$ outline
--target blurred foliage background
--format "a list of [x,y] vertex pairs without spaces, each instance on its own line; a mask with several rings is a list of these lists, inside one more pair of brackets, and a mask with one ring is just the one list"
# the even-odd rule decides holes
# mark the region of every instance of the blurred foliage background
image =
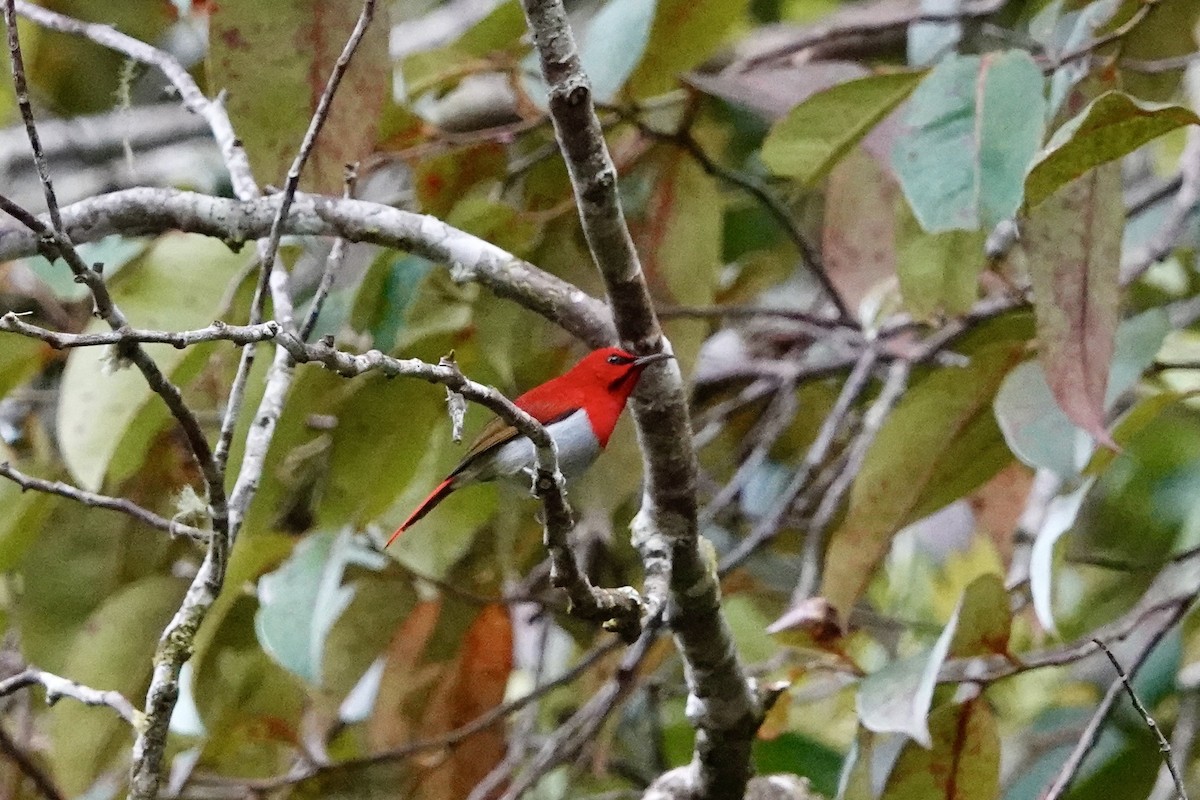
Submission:
[[[816,793],[849,798],[1041,798],[1115,678],[1088,640],[1109,639],[1193,785],[1200,638],[1190,604],[1200,583],[1200,438],[1195,207],[1200,160],[1195,0],[608,0],[568,4],[620,176],[622,199],[669,337],[689,382],[703,479],[703,531],[723,558],[757,535],[755,550],[725,576],[725,607],[743,658],[759,681],[788,683],[754,746],[758,771],[805,776]],[[632,796],[692,753],[681,666],[666,638],[648,647],[628,672],[611,636],[571,619],[549,585],[534,502],[487,486],[458,492],[384,554],[381,541],[458,460],[440,387],[300,367],[219,599],[200,630],[172,727],[168,797],[497,797],[520,770],[535,770],[528,798]],[[396,1],[363,42],[304,178],[304,190],[340,195],[345,163],[358,162],[355,197],[435,215],[597,295],[600,291],[550,125],[520,6],[511,0]],[[30,664],[142,703],[157,643],[204,551],[119,515],[0,481],[0,619],[4,675]],[[0,333],[0,459],[26,473],[129,499],[169,518],[197,514],[200,482],[181,435],[143,379],[102,347],[63,351]],[[54,0],[51,9],[115,27],[174,54],[228,109],[259,182],[281,185],[328,72],[358,14],[357,3],[146,0]],[[23,23],[22,40],[51,167],[63,204],[129,186],[160,185],[230,196],[229,178],[202,122],[179,108],[163,76],[85,40]],[[436,360],[452,350],[465,375],[513,395],[566,369],[584,349],[550,322],[415,255],[352,244],[317,326],[343,349]],[[195,234],[170,233],[109,237],[82,247],[137,327],[178,330],[247,319],[253,254]],[[130,729],[110,711],[23,693],[3,698],[0,795],[111,798],[126,791]],[[640,458],[630,422],[623,422],[607,452],[569,495],[577,513],[576,552],[599,585],[638,585],[641,566],[625,532],[640,500]],[[1070,789],[1071,798],[1172,796],[1156,741],[1122,696]],[[0,263],[0,309],[58,331],[92,330],[91,299],[61,265],[34,256]],[[239,354],[229,343],[149,348],[215,438]],[[0,81],[0,170],[6,195],[37,211],[42,197],[8,81]],[[331,242],[284,239],[296,308],[311,302]],[[890,364],[907,364],[905,391],[888,415],[872,419]],[[834,404],[866,351],[876,363],[845,409]],[[826,423],[834,429],[807,481],[791,486]],[[846,306],[841,320],[827,311],[817,263]],[[270,362],[264,348],[249,385],[253,408]],[[233,475],[252,419],[243,413],[230,461]],[[515,703],[489,725],[472,724],[504,702]],[[469,411],[468,439],[488,415]]]

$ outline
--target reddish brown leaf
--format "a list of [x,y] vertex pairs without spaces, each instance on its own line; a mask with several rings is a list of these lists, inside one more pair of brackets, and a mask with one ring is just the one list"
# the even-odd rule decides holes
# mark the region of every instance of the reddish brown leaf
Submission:
[[1095,169],[1057,191],[1033,211],[1023,234],[1033,288],[1041,361],[1054,398],[1071,421],[1108,446],[1115,447],[1105,426],[1105,401],[1119,315],[1119,270],[1124,219],[1120,164],[1115,161]]

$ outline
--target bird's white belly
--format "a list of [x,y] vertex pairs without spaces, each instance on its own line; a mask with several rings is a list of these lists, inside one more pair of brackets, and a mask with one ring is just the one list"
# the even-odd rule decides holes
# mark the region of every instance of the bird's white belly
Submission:
[[[584,410],[579,410],[562,420],[546,427],[555,442],[558,450],[559,469],[567,479],[572,479],[583,473],[595,460],[600,452],[599,444]],[[535,448],[530,440],[521,436],[501,446],[497,452],[488,475],[480,474],[480,479],[487,480],[502,477],[515,477],[532,469],[536,459]]]

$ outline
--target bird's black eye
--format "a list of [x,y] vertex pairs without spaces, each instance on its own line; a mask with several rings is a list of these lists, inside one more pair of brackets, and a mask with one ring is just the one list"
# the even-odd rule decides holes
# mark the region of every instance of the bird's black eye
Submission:
[[621,364],[623,360],[620,356],[613,354],[615,355],[610,355],[607,359],[608,364],[616,365]]

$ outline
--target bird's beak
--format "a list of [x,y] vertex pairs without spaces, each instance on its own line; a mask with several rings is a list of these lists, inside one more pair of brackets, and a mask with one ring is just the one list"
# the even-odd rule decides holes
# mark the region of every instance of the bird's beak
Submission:
[[665,352],[660,352],[638,357],[632,365],[640,367],[656,362],[674,358],[673,354]]

